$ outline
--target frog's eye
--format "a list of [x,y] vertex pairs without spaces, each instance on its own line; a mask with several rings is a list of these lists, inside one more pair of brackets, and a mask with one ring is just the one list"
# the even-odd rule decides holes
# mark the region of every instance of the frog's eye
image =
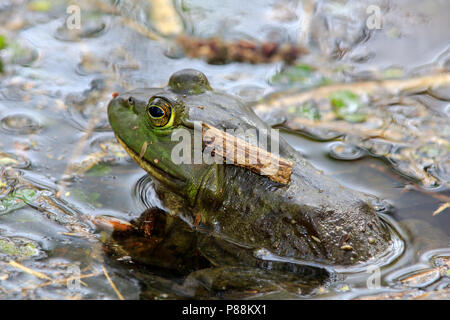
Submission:
[[155,119],[163,117],[165,113],[163,109],[162,108],[158,106],[153,105],[151,106],[150,106],[148,111],[151,117]]
[[150,100],[147,106],[147,114],[151,124],[155,126],[160,128],[164,128],[169,126],[173,123],[173,119],[172,104],[167,100],[163,98],[159,97],[154,97],[150,99]]

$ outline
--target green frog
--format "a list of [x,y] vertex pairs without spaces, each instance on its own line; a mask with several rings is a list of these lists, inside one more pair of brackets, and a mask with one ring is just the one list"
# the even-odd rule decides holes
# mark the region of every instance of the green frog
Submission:
[[206,76],[197,70],[185,69],[172,74],[166,87],[138,89],[114,97],[108,105],[109,121],[117,139],[130,156],[152,177],[156,193],[162,202],[164,223],[152,224],[152,230],[161,236],[150,246],[163,255],[163,259],[152,259],[151,264],[158,260],[165,266],[171,261],[178,265],[184,263],[175,257],[182,252],[190,252],[215,266],[233,266],[300,271],[296,266],[303,265],[327,267],[344,266],[354,266],[375,260],[387,250],[392,240],[390,228],[380,217],[372,204],[375,198],[345,187],[308,163],[302,155],[288,144],[282,137],[278,138],[278,155],[293,164],[289,182],[284,184],[273,180],[269,177],[233,163],[214,161],[194,163],[194,143],[188,145],[192,150],[191,164],[174,159],[174,148],[180,148],[179,132],[189,133],[193,139],[196,133],[196,123],[204,123],[223,131],[234,129],[252,130],[270,132],[271,127],[254,113],[252,109],[238,98],[227,93],[212,89]]

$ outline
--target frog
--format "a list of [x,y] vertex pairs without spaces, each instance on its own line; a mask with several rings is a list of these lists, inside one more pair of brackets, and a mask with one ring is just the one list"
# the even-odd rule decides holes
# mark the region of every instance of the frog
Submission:
[[[190,252],[205,259],[197,266],[191,265],[190,272],[206,262],[213,266],[253,267],[269,270],[274,269],[296,273],[309,273],[315,268],[330,270],[337,267],[349,267],[361,265],[375,261],[389,249],[393,239],[392,227],[382,217],[374,204],[380,199],[346,187],[311,164],[280,135],[277,139],[279,156],[293,164],[288,183],[276,182],[268,176],[226,161],[192,161],[198,151],[192,142],[186,142],[192,153],[191,162],[180,162],[174,155],[174,150],[179,146],[181,133],[188,133],[193,140],[200,122],[224,132],[232,132],[236,137],[244,139],[242,133],[249,129],[258,132],[271,132],[271,126],[256,115],[252,108],[236,96],[212,88],[205,74],[195,69],[184,69],[173,73],[166,86],[161,88],[142,88],[115,95],[108,105],[108,119],[117,140],[135,162],[149,174],[153,183],[155,192],[161,203],[157,216],[164,216],[164,224],[155,225],[152,232],[159,232],[160,236],[150,251],[167,255],[170,250],[160,248],[182,248],[172,254],[176,256],[184,252]],[[169,259],[148,259],[153,263]],[[174,245],[164,246],[164,241],[168,241]],[[176,265],[186,263],[177,260]],[[202,143],[200,151],[206,148]],[[266,150],[270,151],[267,143]]]

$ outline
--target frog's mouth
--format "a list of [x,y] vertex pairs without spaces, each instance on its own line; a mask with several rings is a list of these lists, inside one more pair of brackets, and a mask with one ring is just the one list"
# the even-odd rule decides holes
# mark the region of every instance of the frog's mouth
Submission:
[[119,138],[117,134],[115,134],[116,139],[125,150],[131,157],[135,161],[147,172],[154,178],[167,185],[174,188],[182,188],[184,182],[178,178],[168,173],[167,173],[153,165],[149,162],[143,158],[139,156],[136,152],[128,147],[124,141]]

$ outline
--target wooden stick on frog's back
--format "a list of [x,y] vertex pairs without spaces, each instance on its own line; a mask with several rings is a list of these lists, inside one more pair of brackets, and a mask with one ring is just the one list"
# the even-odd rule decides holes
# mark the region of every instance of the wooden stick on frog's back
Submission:
[[[285,185],[289,183],[292,172],[293,163],[290,161],[251,144],[240,138],[234,136],[216,128],[208,124],[202,123],[202,135],[204,144],[212,150],[216,156],[218,155],[224,159],[228,160],[232,159],[234,165],[241,166],[261,175],[265,175],[270,179],[274,181]],[[226,146],[234,146],[228,150]]]

